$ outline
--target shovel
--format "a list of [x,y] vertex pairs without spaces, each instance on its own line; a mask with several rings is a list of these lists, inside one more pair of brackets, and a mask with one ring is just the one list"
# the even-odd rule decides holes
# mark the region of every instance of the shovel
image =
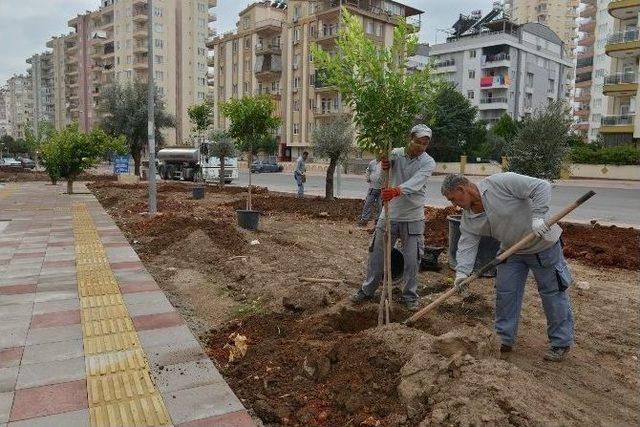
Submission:
[[[474,281],[487,271],[495,267],[503,262],[510,256],[537,238],[532,231],[511,247],[498,255],[491,261],[470,276],[461,283],[459,287],[463,287]],[[449,298],[458,292],[457,287],[452,287],[430,304],[417,312],[402,323],[406,325],[410,325],[431,312]],[[597,193],[593,191],[589,191],[573,203],[569,205],[546,221],[546,225],[550,227],[581,205]]]

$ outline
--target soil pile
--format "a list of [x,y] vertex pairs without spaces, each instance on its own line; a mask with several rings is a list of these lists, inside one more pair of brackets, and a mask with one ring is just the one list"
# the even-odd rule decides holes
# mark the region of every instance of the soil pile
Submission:
[[[49,177],[46,172],[40,171],[35,171],[19,168],[13,168],[0,166],[0,182],[18,182],[41,181],[50,181]],[[77,181],[106,182],[110,182],[112,183],[117,180],[117,175],[113,174],[96,174],[89,172],[85,172],[78,177]],[[65,181],[60,179],[59,183],[63,183]]]

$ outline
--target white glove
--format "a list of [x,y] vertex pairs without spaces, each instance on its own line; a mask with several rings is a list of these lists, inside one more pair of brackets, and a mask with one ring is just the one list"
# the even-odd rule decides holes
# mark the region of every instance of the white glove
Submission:
[[460,295],[464,298],[468,297],[469,295],[469,291],[468,286],[467,284],[463,285],[461,285],[463,281],[467,279],[468,275],[465,274],[460,272],[457,272],[454,281],[454,286]]
[[549,228],[545,223],[544,219],[540,218],[533,218],[532,223],[532,231],[537,237],[542,238],[544,234],[548,232]]

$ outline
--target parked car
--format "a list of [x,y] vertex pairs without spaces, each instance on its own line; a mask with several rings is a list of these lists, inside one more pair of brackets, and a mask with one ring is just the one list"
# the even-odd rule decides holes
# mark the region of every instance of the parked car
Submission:
[[21,162],[12,157],[4,157],[0,159],[0,166],[11,167],[15,167],[17,168],[22,167]]
[[36,166],[35,161],[29,158],[24,157],[19,159],[22,167],[26,169],[34,169]]
[[282,172],[284,168],[283,165],[279,164],[276,160],[257,160],[252,163],[251,168],[251,173],[275,172]]

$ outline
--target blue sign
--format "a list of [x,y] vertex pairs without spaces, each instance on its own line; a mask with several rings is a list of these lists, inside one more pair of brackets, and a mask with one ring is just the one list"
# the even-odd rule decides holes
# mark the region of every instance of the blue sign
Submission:
[[114,173],[117,174],[129,173],[129,156],[127,155],[125,156],[114,156]]

